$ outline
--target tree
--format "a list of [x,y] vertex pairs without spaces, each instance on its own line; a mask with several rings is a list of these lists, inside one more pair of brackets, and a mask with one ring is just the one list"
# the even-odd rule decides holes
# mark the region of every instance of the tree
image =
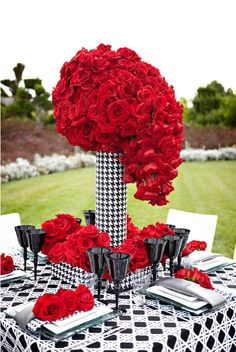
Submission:
[[[16,117],[34,119],[38,122],[49,120],[49,111],[52,110],[52,103],[49,99],[50,95],[43,87],[41,79],[37,78],[33,79],[22,79],[23,73],[25,66],[19,62],[13,69],[15,77],[13,80],[7,79],[1,81],[1,83],[4,87],[1,86],[2,101],[1,102],[1,109],[3,118]],[[3,88],[7,87],[9,93]]]
[[200,87],[197,91],[197,93],[193,100],[193,106],[188,112],[188,118],[190,122],[194,125],[200,125],[204,126],[209,125],[219,125],[232,127],[236,126],[236,96],[230,88],[226,92],[222,85],[216,81],[213,81],[205,87]]

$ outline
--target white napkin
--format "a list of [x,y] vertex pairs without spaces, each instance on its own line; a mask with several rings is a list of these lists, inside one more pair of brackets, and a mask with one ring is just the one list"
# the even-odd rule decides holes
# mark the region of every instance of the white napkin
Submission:
[[113,312],[114,311],[110,308],[104,305],[101,306],[95,307],[91,310],[87,312],[83,312],[77,313],[69,317],[62,320],[58,320],[51,323],[46,323],[43,327],[50,331],[54,334],[57,335],[62,333],[70,329],[72,329],[81,325],[85,323]]
[[27,277],[28,275],[25,271],[19,270],[14,270],[14,271],[8,274],[2,275],[0,275],[0,283],[9,282],[12,280],[13,281],[17,279],[19,279]]
[[182,257],[181,265],[186,268],[193,266],[197,268],[202,271],[207,271],[222,265],[229,265],[234,263],[235,261],[231,259],[227,258],[222,255],[218,253],[211,253],[204,251],[195,251],[186,256]]
[[151,293],[156,294],[162,297],[164,297],[170,299],[187,307],[194,309],[198,309],[207,305],[207,303],[195,297],[186,295],[160,286],[153,286],[146,290]]

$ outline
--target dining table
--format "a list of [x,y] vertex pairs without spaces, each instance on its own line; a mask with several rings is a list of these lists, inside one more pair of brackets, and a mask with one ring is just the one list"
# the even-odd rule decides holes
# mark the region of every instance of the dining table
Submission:
[[[218,308],[212,309],[199,315],[194,315],[189,312],[157,299],[146,298],[143,302],[132,290],[121,292],[119,303],[122,310],[122,314],[109,320],[76,333],[56,343],[47,337],[41,335],[37,330],[25,329],[18,325],[15,320],[5,314],[6,310],[26,302],[34,301],[44,293],[54,293],[60,288],[74,288],[71,284],[56,277],[52,272],[51,263],[39,263],[37,270],[38,274],[35,282],[32,276],[26,278],[1,285],[1,311],[0,315],[1,327],[1,352],[67,352],[80,352],[84,351],[97,352],[126,352],[130,351],[141,352],[155,351],[160,352],[170,351],[175,352],[204,352],[211,351],[232,352],[236,351],[236,264],[229,265],[209,273],[210,279],[216,290],[226,298],[226,303]],[[109,306],[115,306],[115,295],[102,289],[102,296]],[[160,271],[159,275],[164,278],[169,276],[169,271]],[[19,265],[22,265],[20,256],[16,255]],[[32,269],[32,265],[28,265],[29,273]]]

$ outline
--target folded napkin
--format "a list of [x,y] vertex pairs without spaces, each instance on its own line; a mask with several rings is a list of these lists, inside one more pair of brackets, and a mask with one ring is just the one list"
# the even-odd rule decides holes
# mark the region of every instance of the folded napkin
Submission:
[[8,274],[0,275],[0,283],[8,282],[27,277],[28,275],[25,271],[21,270],[16,270],[12,271],[12,272]]
[[38,328],[43,327],[50,331],[55,335],[60,334],[68,330],[76,327],[85,323],[106,315],[113,312],[113,310],[107,306],[103,305],[99,306],[95,306],[92,310],[85,312],[77,312],[70,316],[66,318],[57,320],[51,323],[37,319],[35,317],[32,311],[35,301],[24,304],[21,304],[17,306],[8,309],[4,312],[8,315],[7,316],[12,318],[16,321],[18,325],[25,329],[26,327],[30,330],[35,332]]
[[200,285],[189,281],[184,279],[170,278],[164,278],[158,280],[157,285],[161,286],[168,289],[190,296],[195,297],[209,304],[214,308],[218,307],[226,302],[225,298],[218,293],[212,290],[201,287]]
[[27,323],[32,319],[35,318],[35,317],[32,311],[35,302],[28,302],[30,303],[21,304],[17,306],[10,308],[5,311],[6,315],[14,319],[17,323],[19,325],[24,328],[26,328]]
[[206,271],[217,267],[223,265],[229,265],[235,262],[234,260],[225,257],[218,253],[212,253],[204,251],[195,251],[186,256],[182,257],[181,265],[186,268],[188,268],[192,266],[194,266],[200,270],[202,271]]

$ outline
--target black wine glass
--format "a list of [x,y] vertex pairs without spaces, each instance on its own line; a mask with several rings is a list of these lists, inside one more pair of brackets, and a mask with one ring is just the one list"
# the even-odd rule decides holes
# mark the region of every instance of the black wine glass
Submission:
[[95,210],[84,210],[83,212],[85,219],[87,225],[92,224],[90,225],[95,225]]
[[76,224],[77,222],[80,226],[82,222],[82,219],[80,218],[76,218]]
[[172,278],[173,274],[173,267],[174,259],[176,259],[179,254],[181,246],[182,241],[182,237],[181,237],[178,235],[166,235],[163,237],[166,241],[166,243],[164,251],[164,255],[166,255],[170,260],[170,275]]
[[92,271],[97,275],[98,280],[97,284],[98,300],[100,300],[100,296],[102,283],[102,276],[105,272],[107,267],[107,262],[105,258],[105,254],[107,254],[111,252],[111,250],[107,248],[103,247],[94,247],[89,249],[88,248],[87,252],[90,262]]
[[119,298],[120,286],[123,280],[126,276],[128,271],[129,264],[131,256],[129,254],[122,252],[112,252],[105,254],[105,255],[110,275],[114,283],[114,288],[115,292],[116,300],[115,310],[119,310],[119,303],[118,305]]
[[37,278],[37,271],[38,257],[38,253],[42,248],[44,241],[46,233],[44,230],[38,229],[31,229],[27,231],[27,236],[30,249],[33,252],[34,256],[34,278],[35,282]]
[[19,244],[23,249],[24,268],[24,271],[26,271],[27,257],[28,240],[27,235],[27,230],[30,230],[35,229],[35,226],[31,225],[20,225],[15,227],[15,230]]
[[144,241],[146,248],[149,260],[152,265],[152,279],[154,284],[156,282],[157,272],[157,266],[159,263],[163,255],[166,243],[166,240],[162,238],[145,238]]
[[176,235],[180,236],[182,239],[181,245],[180,247],[180,251],[178,256],[177,269],[179,269],[181,265],[182,256],[182,252],[185,247],[187,243],[190,231],[189,229],[181,228],[177,228],[177,227],[173,229]]

